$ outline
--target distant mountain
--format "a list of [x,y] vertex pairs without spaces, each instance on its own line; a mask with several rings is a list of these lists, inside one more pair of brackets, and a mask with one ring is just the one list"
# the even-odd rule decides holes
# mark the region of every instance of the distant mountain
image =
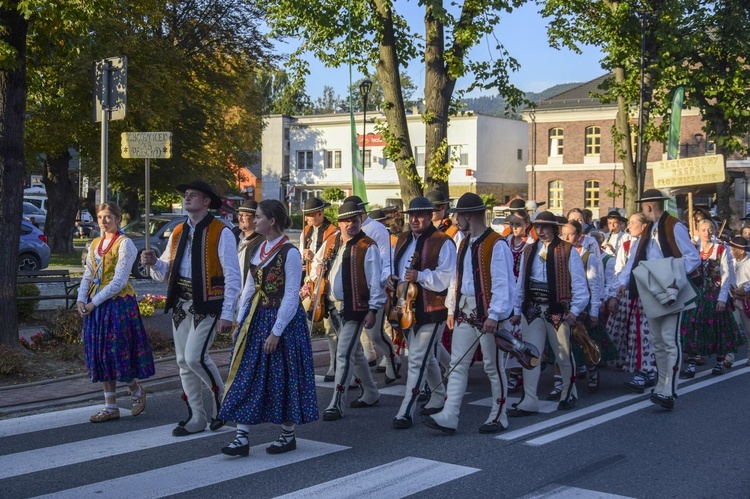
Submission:
[[[498,96],[481,96],[473,98],[466,98],[461,101],[466,105],[466,110],[474,111],[479,113],[497,116],[505,116],[505,100]],[[538,102],[544,100],[582,84],[579,81],[574,83],[567,83],[555,85],[541,92],[526,92],[524,97],[533,102]],[[518,117],[517,112],[513,117]]]

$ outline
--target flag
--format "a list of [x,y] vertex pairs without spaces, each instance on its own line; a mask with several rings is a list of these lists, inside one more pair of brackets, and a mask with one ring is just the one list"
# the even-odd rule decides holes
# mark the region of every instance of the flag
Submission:
[[[354,118],[353,97],[352,64],[351,41],[352,32],[351,29],[351,10],[349,10],[348,21],[348,35],[349,39],[348,48],[349,80],[349,97],[350,119],[351,138],[352,178],[353,195],[360,197],[364,203],[368,203],[364,177],[363,159],[360,155],[360,150],[358,145],[356,129],[356,123]],[[365,143],[365,137],[363,137],[363,146]]]
[[683,105],[684,95],[684,87],[680,86],[675,91],[672,104],[668,140],[668,155],[667,159],[676,159],[678,155],[680,138],[681,118],[681,113]]

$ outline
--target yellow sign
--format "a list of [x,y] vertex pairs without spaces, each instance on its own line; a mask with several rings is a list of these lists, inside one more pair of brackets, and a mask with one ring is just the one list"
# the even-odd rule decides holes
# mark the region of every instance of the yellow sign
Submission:
[[691,186],[724,182],[725,178],[724,160],[722,155],[703,156],[655,162],[651,163],[653,175],[654,188],[660,189]]
[[172,157],[172,132],[125,132],[121,134],[121,146],[123,158],[136,158],[167,159]]

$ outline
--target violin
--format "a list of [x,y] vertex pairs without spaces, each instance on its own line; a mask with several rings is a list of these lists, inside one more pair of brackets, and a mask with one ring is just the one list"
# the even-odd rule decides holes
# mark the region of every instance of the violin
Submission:
[[[403,331],[413,327],[415,320],[413,306],[418,294],[418,288],[415,283],[402,281],[396,286],[394,303],[391,308],[388,315],[388,320],[392,327]],[[412,257],[409,267],[405,270],[413,270],[417,264],[419,255],[416,251]]]
[[327,277],[329,264],[334,255],[337,244],[333,244],[327,251],[319,268],[319,273],[311,298],[309,317],[313,323],[321,321],[326,315],[326,311],[325,301],[329,291],[329,281]]

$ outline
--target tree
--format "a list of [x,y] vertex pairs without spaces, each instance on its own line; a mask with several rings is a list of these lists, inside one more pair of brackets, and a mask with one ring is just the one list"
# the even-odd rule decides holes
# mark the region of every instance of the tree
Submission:
[[313,110],[313,104],[306,92],[302,81],[298,79],[290,79],[289,75],[286,70],[272,69],[259,71],[257,81],[265,101],[264,114],[283,114],[294,115],[311,114]]
[[333,87],[326,85],[324,87],[322,96],[316,99],[313,109],[313,114],[327,114],[331,113],[342,112],[345,108],[344,100],[340,96],[336,95]]
[[321,195],[322,199],[331,203],[344,200],[346,196],[344,191],[337,187],[330,187],[325,189],[324,189]]
[[[368,97],[367,111],[373,111],[382,110],[385,104],[382,83],[378,75],[374,74],[371,79],[372,83],[372,87]],[[419,104],[413,99],[414,93],[417,89],[411,78],[407,75],[401,75],[401,85],[405,108],[410,108]],[[353,108],[355,112],[362,112],[362,99],[358,97],[360,94],[360,86],[364,78],[358,80],[350,87],[350,91],[354,97],[353,100]]]

